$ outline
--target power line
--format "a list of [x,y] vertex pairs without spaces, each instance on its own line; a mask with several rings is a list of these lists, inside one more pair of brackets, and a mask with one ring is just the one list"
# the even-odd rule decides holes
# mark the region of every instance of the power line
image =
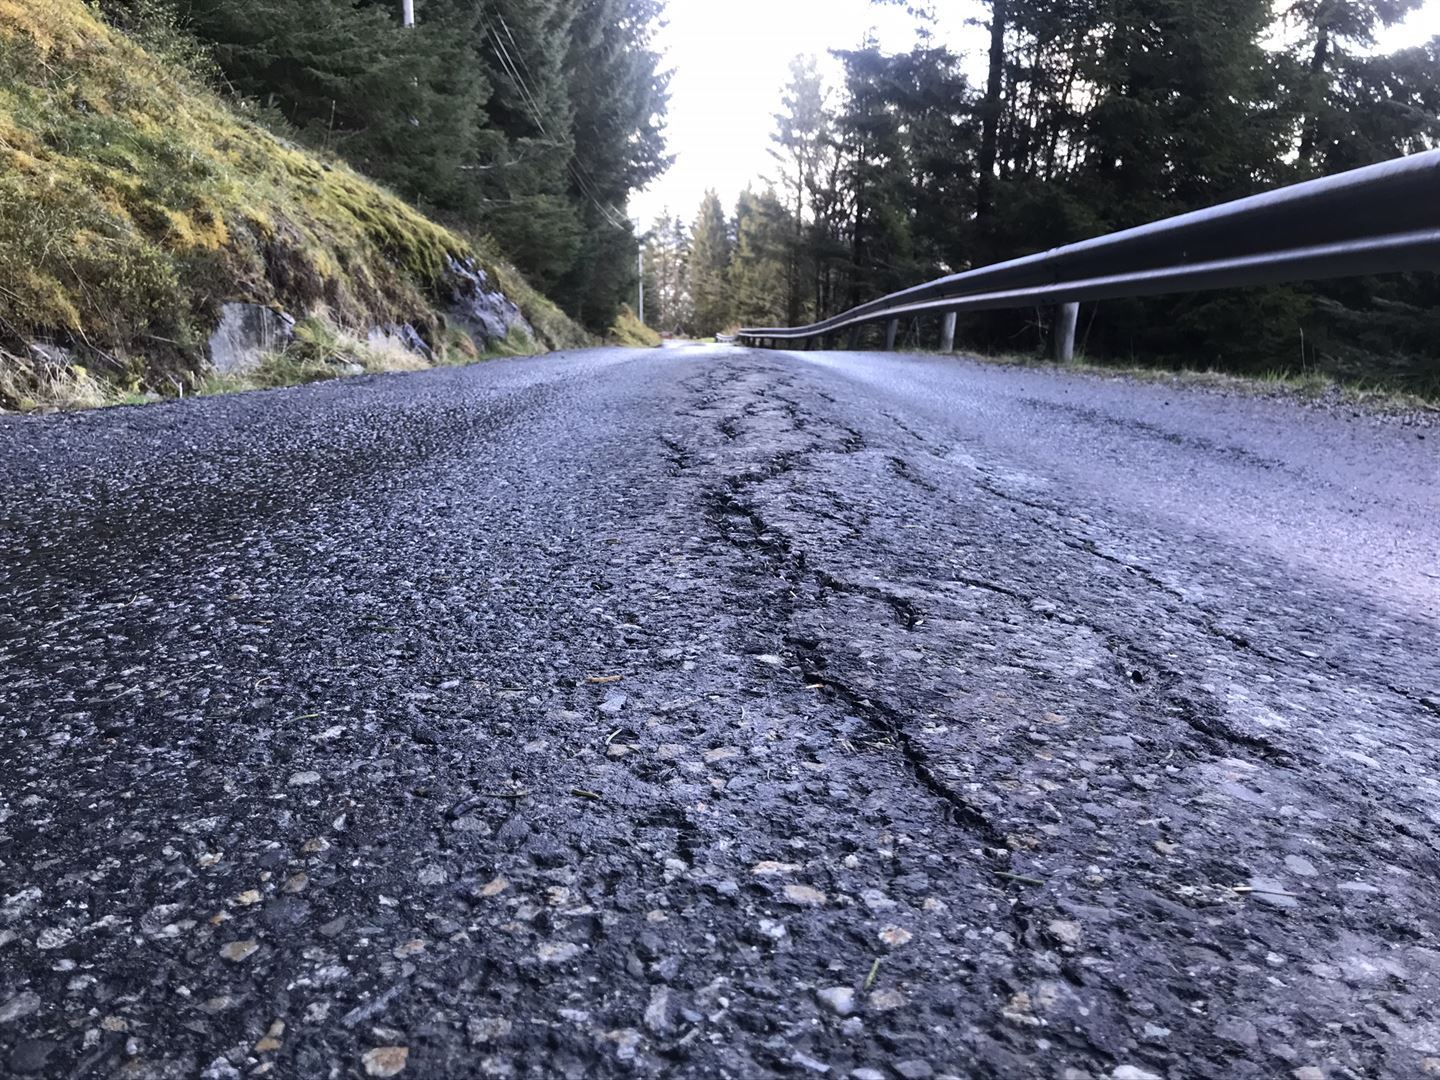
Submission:
[[[488,20],[482,14],[481,18],[487,33],[496,47],[498,60],[520,94],[522,103],[529,112],[537,127],[546,138],[552,138],[544,123],[537,99],[520,73],[518,66]],[[571,150],[571,156],[566,162],[567,171],[581,191],[612,226],[622,230],[628,228],[628,221],[619,215],[615,208],[603,205],[595,192],[593,178],[582,174],[583,164]],[[523,64],[525,58],[503,18],[497,14]]]
[[[554,142],[544,122],[538,100],[520,72],[518,65],[486,16],[482,14],[481,20],[487,34],[495,46],[497,59],[519,93],[521,101],[542,134]],[[573,149],[566,163],[567,171],[576,185],[613,228],[628,230],[631,223],[611,204],[603,204],[595,190],[597,183]],[[520,61],[529,73],[528,63],[503,16],[496,12],[496,18],[503,27]]]
[[[519,46],[506,20],[500,13],[496,12],[496,18],[505,32],[515,50],[515,54],[526,74],[533,80],[535,76],[529,67],[523,51]],[[593,173],[576,154],[574,160],[576,166],[586,177],[592,186],[598,186]],[[535,96],[531,94],[532,101]],[[614,209],[612,203],[610,208]]]

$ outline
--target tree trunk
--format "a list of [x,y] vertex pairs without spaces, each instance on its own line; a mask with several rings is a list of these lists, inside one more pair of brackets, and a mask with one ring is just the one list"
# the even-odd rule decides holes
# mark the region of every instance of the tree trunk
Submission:
[[982,108],[982,133],[978,167],[976,206],[977,218],[984,218],[989,212],[993,195],[994,170],[998,151],[998,135],[1001,112],[1001,94],[1003,79],[1005,35],[1009,0],[992,0],[991,38],[989,56],[989,67],[986,92]]
[[1325,72],[1329,46],[1329,31],[1327,25],[1321,24],[1318,29],[1317,39],[1310,65],[1311,87],[1315,94],[1306,117],[1298,157],[1301,164],[1309,164],[1313,157],[1318,137],[1319,115],[1328,88],[1321,85]]

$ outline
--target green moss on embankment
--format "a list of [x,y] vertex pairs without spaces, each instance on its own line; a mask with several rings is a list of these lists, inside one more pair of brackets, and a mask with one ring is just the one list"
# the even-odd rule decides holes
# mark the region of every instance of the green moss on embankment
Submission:
[[26,340],[51,340],[78,347],[91,370],[114,383],[138,383],[163,391],[203,377],[203,346],[224,302],[233,300],[276,306],[301,316],[318,312],[339,328],[406,322],[439,336],[442,320],[434,305],[448,260],[474,257],[521,307],[542,339],[536,347],[584,344],[586,336],[548,301],[528,287],[494,252],[437,224],[344,165],[323,159],[255,124],[185,71],[154,56],[100,19],[82,0],[0,0],[0,345],[18,353]]

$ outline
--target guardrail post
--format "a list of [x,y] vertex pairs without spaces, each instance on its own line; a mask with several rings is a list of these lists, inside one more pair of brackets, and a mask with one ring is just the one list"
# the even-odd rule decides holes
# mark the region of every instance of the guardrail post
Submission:
[[953,354],[957,322],[957,313],[953,311],[946,313],[943,318],[940,347],[940,352],[944,354]]
[[895,347],[899,328],[899,319],[890,319],[886,325],[884,351],[893,351]]
[[861,328],[858,323],[851,328],[847,345],[849,351],[857,351],[860,343]]
[[1054,341],[1054,360],[1059,363],[1069,363],[1073,360],[1079,308],[1079,303],[1065,303],[1056,309],[1053,331]]

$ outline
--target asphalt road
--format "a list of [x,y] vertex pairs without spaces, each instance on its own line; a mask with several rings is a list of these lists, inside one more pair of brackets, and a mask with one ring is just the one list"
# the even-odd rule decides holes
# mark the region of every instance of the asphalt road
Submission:
[[1293,403],[924,358],[693,347],[652,352],[603,350],[143,408],[0,422],[0,1073],[62,1077],[820,1077],[909,1080],[937,1077],[1415,1077],[1440,1071],[1440,429]]

